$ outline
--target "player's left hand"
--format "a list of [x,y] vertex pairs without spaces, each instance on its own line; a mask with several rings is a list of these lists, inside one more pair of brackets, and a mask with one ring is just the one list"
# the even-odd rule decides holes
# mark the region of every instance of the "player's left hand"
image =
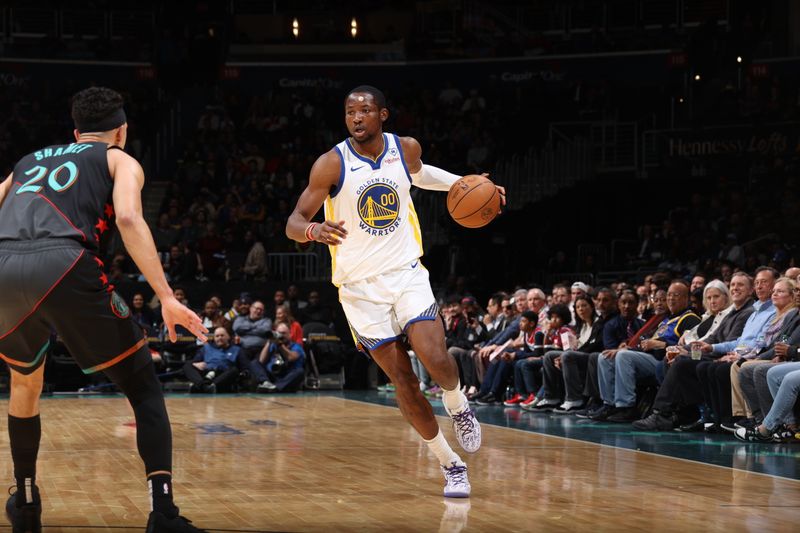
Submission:
[[170,341],[174,343],[177,341],[177,334],[175,330],[176,325],[181,325],[187,329],[200,340],[204,342],[208,340],[205,334],[209,331],[203,324],[201,318],[194,312],[179,302],[174,296],[170,296],[162,301],[162,314],[164,322],[167,328]]
[[[500,195],[501,204],[501,208],[502,207],[506,205],[506,193],[505,188],[501,186],[495,185]],[[482,173],[481,176],[488,178],[489,178],[489,173]]]

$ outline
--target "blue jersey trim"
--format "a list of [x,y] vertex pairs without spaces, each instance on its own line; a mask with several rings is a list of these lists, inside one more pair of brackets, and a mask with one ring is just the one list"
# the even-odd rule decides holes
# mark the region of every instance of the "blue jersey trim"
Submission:
[[331,198],[335,198],[341,190],[344,182],[345,176],[345,168],[344,157],[340,150],[338,146],[335,146],[334,149],[338,155],[340,159],[340,171],[338,183],[336,187],[329,194]]
[[434,302],[430,307],[425,310],[416,317],[409,320],[403,328],[403,332],[405,333],[410,325],[416,322],[427,320],[437,320],[439,313],[439,309],[438,305]]
[[366,338],[355,332],[355,336],[357,341],[367,350],[373,350],[383,345],[397,340],[401,338],[401,335],[386,338],[382,339],[370,338]]
[[417,322],[426,321],[433,321],[437,320],[437,317],[426,317],[421,316],[416,318],[409,320],[403,329],[404,334],[405,333],[411,325]]
[[360,160],[370,165],[373,170],[379,169],[383,158],[388,151],[388,141],[386,137],[386,134],[382,134],[384,143],[384,147],[383,151],[376,160],[373,161],[372,159],[365,157],[359,154],[353,147],[350,142],[349,138],[345,140],[345,143],[353,155]]
[[402,163],[403,167],[408,178],[410,183],[413,183],[413,181],[409,171],[404,157],[404,153],[401,144],[397,135],[396,134],[392,134],[395,140],[396,145],[400,155],[400,159]]

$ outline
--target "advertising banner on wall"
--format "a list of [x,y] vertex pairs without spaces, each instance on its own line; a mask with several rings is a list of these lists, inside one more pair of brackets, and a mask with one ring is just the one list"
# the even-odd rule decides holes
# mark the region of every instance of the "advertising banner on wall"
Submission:
[[694,167],[713,168],[745,171],[753,164],[761,164],[773,161],[777,158],[787,159],[800,156],[800,122],[784,122],[780,123],[757,125],[731,125],[702,128],[692,130],[682,129],[644,132],[644,165],[651,174],[654,169],[662,168],[666,170],[687,169]]
[[407,84],[411,81],[437,87],[449,81],[460,86],[530,86],[536,84],[555,84],[580,82],[584,80],[651,84],[670,79],[676,72],[667,65],[668,50],[657,50],[638,53],[629,53],[501,59],[403,62],[341,63],[309,63],[229,62],[223,69],[222,78],[234,81],[258,84],[258,86],[341,89],[363,82],[366,76],[375,85]]

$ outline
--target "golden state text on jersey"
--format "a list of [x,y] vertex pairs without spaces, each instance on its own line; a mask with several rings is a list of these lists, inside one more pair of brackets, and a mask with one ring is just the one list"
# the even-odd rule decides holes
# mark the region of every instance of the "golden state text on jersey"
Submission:
[[394,181],[386,178],[375,178],[369,180],[357,189],[356,193],[358,198],[358,212],[360,219],[359,228],[372,236],[383,236],[394,232],[399,226],[401,222],[399,215],[399,187]]

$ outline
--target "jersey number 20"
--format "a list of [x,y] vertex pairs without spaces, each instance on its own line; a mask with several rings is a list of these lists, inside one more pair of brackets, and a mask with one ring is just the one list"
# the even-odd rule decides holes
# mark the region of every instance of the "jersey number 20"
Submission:
[[[67,161],[50,171],[47,182],[48,186],[56,192],[62,192],[68,189],[76,182],[79,172],[77,167],[72,161]],[[33,176],[16,191],[17,195],[24,193],[39,193],[43,187],[42,185],[37,185],[48,173],[48,168],[38,165],[23,173],[27,176]]]

